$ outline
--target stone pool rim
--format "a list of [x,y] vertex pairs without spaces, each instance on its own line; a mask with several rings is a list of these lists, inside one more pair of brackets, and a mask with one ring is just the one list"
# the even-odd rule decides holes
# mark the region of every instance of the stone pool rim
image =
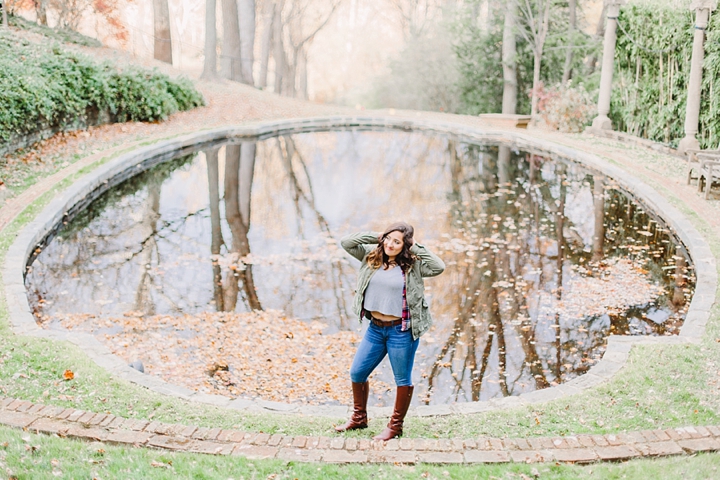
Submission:
[[[552,157],[567,159],[608,177],[664,221],[686,248],[695,266],[696,289],[679,335],[663,337],[609,335],[607,348],[601,360],[584,375],[557,386],[513,396],[474,402],[411,407],[411,416],[426,416],[475,413],[543,402],[573,395],[596,386],[613,377],[626,363],[631,347],[638,344],[670,344],[699,343],[705,332],[718,283],[715,259],[708,244],[687,218],[658,192],[628,172],[595,155],[519,132],[474,126],[448,121],[437,121],[379,114],[356,116],[327,116],[259,122],[211,129],[156,142],[118,155],[79,178],[49,202],[38,215],[21,229],[7,252],[2,271],[10,324],[16,334],[68,341],[80,347],[98,365],[112,374],[158,393],[206,404],[255,412],[297,414],[343,418],[349,410],[348,406],[304,405],[210,395],[168,383],[155,376],[142,374],[133,369],[90,334],[65,330],[45,330],[38,326],[29,306],[24,280],[24,272],[28,260],[39,245],[69,211],[81,204],[98,188],[108,184],[114,178],[131,176],[144,170],[149,159],[171,158],[173,154],[182,150],[220,141],[352,128],[397,129],[443,135],[456,135],[472,141],[507,144],[514,148]],[[370,408],[371,416],[388,415],[392,407]]]

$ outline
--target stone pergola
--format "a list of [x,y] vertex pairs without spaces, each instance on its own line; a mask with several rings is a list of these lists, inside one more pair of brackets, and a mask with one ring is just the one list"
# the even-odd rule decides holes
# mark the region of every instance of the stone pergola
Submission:
[[[690,75],[688,90],[684,131],[686,136],[679,143],[678,151],[683,154],[690,149],[699,149],[699,143],[697,139],[702,82],[702,73],[704,53],[705,30],[708,24],[710,13],[717,8],[717,0],[693,0],[689,8],[695,12],[695,25]],[[595,131],[612,130],[612,124],[609,118],[613,71],[614,67],[614,54],[616,43],[617,20],[621,6],[625,4],[625,0],[607,0],[607,20],[605,29],[600,87],[598,102],[598,115],[594,118],[591,129]]]
[[697,137],[702,84],[702,74],[704,55],[705,30],[708,24],[710,12],[716,9],[716,0],[693,0],[691,4],[690,9],[695,11],[695,24],[690,76],[688,90],[685,123],[684,127],[685,137],[679,142],[678,151],[683,154],[689,149],[699,149],[699,143]]
[[612,130],[612,125],[608,115],[610,111],[610,104],[613,72],[614,66],[614,54],[616,42],[617,19],[620,11],[620,7],[625,3],[625,0],[609,0],[607,6],[607,18],[604,35],[603,56],[601,71],[601,75],[600,88],[598,100],[598,114],[593,121],[592,126],[592,130]]

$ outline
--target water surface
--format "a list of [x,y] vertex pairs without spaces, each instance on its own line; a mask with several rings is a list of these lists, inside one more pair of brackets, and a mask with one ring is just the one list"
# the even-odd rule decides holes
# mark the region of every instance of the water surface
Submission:
[[[88,314],[100,318],[121,318],[125,314],[149,316],[277,309],[302,320],[324,322],[329,333],[360,328],[350,309],[359,263],[339,248],[340,237],[358,230],[378,231],[398,219],[415,225],[416,239],[441,256],[448,266],[444,274],[425,282],[435,326],[421,341],[414,373],[418,393],[415,402],[435,404],[515,395],[568,381],[587,371],[602,356],[609,334],[638,335],[678,334],[692,289],[693,275],[683,249],[658,218],[617,188],[613,181],[573,163],[495,145],[480,145],[458,138],[399,131],[348,131],[289,135],[238,144],[221,143],[157,166],[105,193],[64,227],[34,261],[26,280],[32,306],[43,325],[53,329],[63,314]],[[392,385],[389,365],[384,365],[380,378]],[[97,329],[96,334],[111,335],[122,327]],[[386,392],[380,402],[392,403],[392,392]]]

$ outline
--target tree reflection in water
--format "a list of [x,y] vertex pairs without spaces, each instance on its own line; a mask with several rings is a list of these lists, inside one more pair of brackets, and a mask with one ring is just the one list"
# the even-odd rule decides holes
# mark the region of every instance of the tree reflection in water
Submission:
[[[419,238],[447,262],[446,273],[426,283],[436,325],[421,342],[416,370],[419,401],[432,404],[513,395],[562,383],[588,370],[601,356],[609,334],[674,334],[681,324],[694,281],[683,249],[656,218],[616,188],[612,181],[573,164],[504,146],[477,145],[459,139],[413,133],[349,131],[291,135],[210,146],[194,155],[157,166],[106,193],[72,221],[38,257],[26,279],[31,301],[40,321],[52,326],[55,316],[67,313],[118,316],[131,310],[145,315],[278,309],[293,317],[327,323],[330,331],[354,329],[357,325],[349,309],[356,266],[338,248],[337,239],[352,230],[377,229],[400,218],[414,224]],[[388,368],[380,374],[382,381],[393,382]]]
[[[450,144],[452,238],[470,248],[460,248],[450,262],[455,278],[439,296],[447,300],[443,305],[451,315],[453,304],[457,306],[451,329],[442,336],[447,339],[439,349],[428,375],[425,403],[436,402],[435,390],[452,392],[448,399],[455,401],[483,399],[511,395],[559,384],[587,371],[602,355],[608,334],[677,334],[684,312],[682,306],[688,294],[684,255],[673,256],[674,248],[666,230],[598,174],[594,176],[571,164],[551,161],[530,153],[511,162],[510,148],[501,146],[496,157],[469,148],[464,156],[453,151]],[[632,258],[635,270],[648,269],[639,279],[651,278],[665,287],[662,294],[645,299],[639,304],[600,305],[583,312],[569,312],[563,305],[566,298],[584,294],[577,291],[578,277],[599,277],[615,263],[603,259],[620,255]],[[671,290],[669,270],[683,270],[675,277],[682,285]],[[673,304],[667,297],[677,291],[681,302]],[[587,302],[612,300],[587,296]],[[634,282],[618,288],[642,288]]]

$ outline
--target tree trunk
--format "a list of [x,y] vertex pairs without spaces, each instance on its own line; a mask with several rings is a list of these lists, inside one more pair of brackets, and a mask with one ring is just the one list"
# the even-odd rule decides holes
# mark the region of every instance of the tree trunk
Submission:
[[[496,10],[495,0],[487,0],[487,5],[486,28],[486,32],[489,34],[493,32],[495,20]],[[510,3],[515,3],[511,0],[510,0]]]
[[242,81],[240,37],[240,31],[238,17],[238,9],[236,0],[222,0],[223,22],[222,60],[221,67],[221,77],[240,82]]
[[[603,2],[603,6],[598,23],[596,26],[596,31],[593,37],[596,41],[604,37],[604,23],[606,16],[607,6],[607,2]],[[592,54],[588,59],[586,65],[588,74],[592,74],[595,70],[598,62],[598,58],[597,54]]]
[[205,36],[204,57],[204,69],[201,78],[210,79],[217,77],[217,54],[216,50],[217,46],[216,15],[216,0],[206,0]]
[[551,5],[549,0],[547,2],[543,2],[541,9],[543,10],[537,13],[544,15],[542,23],[538,28],[534,48],[533,84],[532,91],[531,116],[534,118],[537,113],[538,90],[540,86],[540,71],[544,45],[548,31],[549,25],[549,18]]
[[[41,25],[48,26],[47,19],[47,0],[34,0],[35,6],[38,23]],[[5,5],[6,0],[4,0],[2,5]]]
[[239,211],[243,222],[247,230],[249,230],[250,224],[251,200],[251,194],[256,155],[256,143],[243,143],[241,146],[241,151],[239,173]]
[[[238,198],[239,178],[239,169],[241,150],[240,145],[229,144],[225,148],[224,202],[226,219],[231,231],[231,243],[228,249],[238,257],[242,255],[240,252],[241,248],[240,244],[243,238],[242,229],[242,223],[239,212]],[[233,264],[228,271],[224,286],[224,311],[235,311],[239,294],[239,280],[240,274],[237,270],[238,264]]]
[[517,4],[513,1],[509,1],[506,8],[503,33],[502,54],[503,76],[503,86],[502,114],[515,114],[517,106],[517,67],[516,63],[517,57],[516,39],[515,35],[517,11]]
[[273,24],[275,5],[271,4],[267,8],[264,16],[263,29],[261,39],[261,48],[260,69],[258,81],[258,87],[263,88],[267,86],[268,66],[272,39],[273,37]]
[[576,0],[568,0],[569,14],[568,48],[567,48],[563,73],[562,82],[564,85],[569,81],[572,73],[572,67],[573,53],[576,25]]
[[213,281],[213,292],[216,311],[224,311],[224,302],[222,286],[222,272],[216,256],[220,254],[221,247],[223,243],[221,227],[219,184],[218,149],[216,148],[205,151],[206,159],[209,190],[209,203],[211,227],[211,253],[214,257],[212,261]]
[[8,28],[7,6],[7,0],[3,0],[2,5],[2,13],[3,17],[2,18],[4,28]]
[[274,47],[273,56],[275,65],[274,86],[274,91],[277,95],[283,93],[282,89],[284,77],[286,60],[283,41],[282,8],[282,3],[276,5],[273,22],[273,35]]
[[[487,295],[488,303],[490,328],[494,333],[493,338],[497,340],[498,362],[498,376],[501,393],[504,397],[509,396],[509,392],[507,386],[506,369],[507,363],[506,350],[507,348],[504,333],[504,327],[500,311],[498,289],[497,287],[489,286]],[[495,279],[496,268],[495,255],[491,254],[486,258],[490,263],[487,268],[493,272],[492,278]]]
[[532,88],[531,105],[531,117],[535,117],[537,113],[538,90],[540,81],[540,71],[542,55],[542,51],[538,52],[537,49],[534,55],[533,78]]
[[[509,146],[504,146],[500,145],[498,149],[498,184],[504,189],[509,187],[511,183],[510,172],[510,168],[511,150]],[[501,199],[506,196],[503,192]]]
[[682,247],[677,246],[674,258],[675,260],[675,286],[673,294],[672,302],[674,306],[679,307],[685,303],[685,292],[687,273],[687,266],[685,258],[682,251]]
[[[232,238],[231,251],[241,257],[247,256],[250,252],[248,237],[249,225],[244,222],[241,210],[240,190],[241,184],[246,184],[247,180],[241,178],[241,171],[246,172],[250,167],[242,170],[241,163],[254,164],[255,145],[253,144],[251,149],[245,149],[245,157],[248,161],[242,162],[243,145],[227,145],[226,150],[225,181],[225,205],[226,219],[230,227]],[[243,277],[243,287],[250,310],[263,310],[255,288],[251,265],[244,265],[244,271],[231,271],[228,277],[228,287],[226,291],[225,305],[226,311],[234,311],[239,291],[238,286],[239,277]],[[244,202],[247,207],[247,217],[249,223],[249,196],[250,190],[248,187]]]
[[167,63],[172,64],[172,47],[170,25],[170,20],[168,0],[153,0],[154,16],[154,58]]
[[[556,219],[556,236],[557,246],[556,269],[557,275],[556,298],[561,301],[563,290],[563,269],[564,263],[567,253],[566,241],[564,237],[565,223],[565,213],[567,194],[567,184],[566,167],[562,164],[558,164],[557,175],[559,183],[559,198],[557,206]],[[559,330],[556,330],[555,334],[559,335]]]
[[[556,299],[562,302],[562,296],[564,292],[563,287],[564,260],[567,254],[567,243],[564,237],[565,221],[565,212],[567,195],[566,176],[566,170],[564,166],[560,166],[558,170],[559,190],[559,202],[557,206],[556,221],[557,252],[556,265],[557,278],[556,291]],[[554,327],[555,339],[556,356],[555,367],[555,382],[562,383],[562,350],[560,320],[560,314],[556,312],[555,315],[555,329]]]
[[157,244],[156,239],[157,231],[157,223],[160,217],[160,210],[161,181],[154,179],[150,181],[147,187],[148,194],[142,224],[147,233],[146,235],[147,241],[143,244],[140,256],[142,266],[140,274],[140,278],[136,292],[133,310],[142,312],[148,315],[153,315],[155,312],[155,307],[150,290],[152,285],[152,280],[150,276],[151,269],[148,267],[152,264],[153,250],[157,251]]
[[285,80],[283,87],[283,90],[287,96],[293,97],[293,98],[297,96],[296,78],[297,70],[297,61],[299,49],[300,48],[289,46],[289,49],[292,49],[292,59],[286,57],[284,74]]
[[296,58],[298,82],[297,97],[303,99],[308,99],[307,66],[307,54],[306,47],[302,46],[298,52],[298,57]]
[[539,2],[538,17],[542,14],[542,23],[537,26],[537,30],[534,36],[533,54],[534,58],[533,65],[533,79],[532,100],[530,109],[530,113],[534,121],[537,114],[538,89],[540,88],[540,66],[542,62],[543,49],[545,48],[545,42],[550,24],[550,10],[551,4],[550,0],[547,0],[543,2]]
[[594,222],[593,245],[593,252],[592,261],[599,261],[603,259],[604,255],[605,223],[604,217],[605,201],[604,181],[597,177],[594,180],[593,198],[594,208]]
[[255,0],[238,0],[238,8],[240,28],[241,72],[242,70],[242,82],[249,85],[254,85],[254,74],[253,70],[254,60],[254,45],[256,25],[256,11]]

